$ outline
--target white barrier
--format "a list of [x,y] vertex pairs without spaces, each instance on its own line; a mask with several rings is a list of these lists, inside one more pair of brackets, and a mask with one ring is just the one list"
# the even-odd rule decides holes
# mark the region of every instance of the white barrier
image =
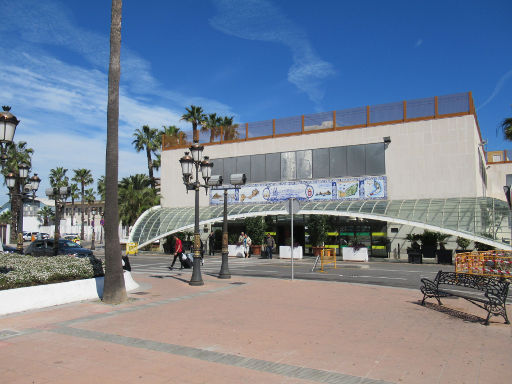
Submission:
[[[97,278],[78,280],[67,282],[4,290],[0,291],[0,315],[47,307],[85,300],[101,299],[103,293],[104,277],[97,277]],[[136,290],[139,286],[133,279],[130,272],[124,271],[124,276],[126,291]]]
[[343,260],[346,261],[368,261],[368,249],[365,247],[360,248],[356,250],[354,248],[350,247],[344,247],[342,248]]
[[235,245],[228,245],[228,256],[234,256],[243,258],[245,255],[244,247]]
[[[289,246],[280,246],[279,249],[279,258],[282,259],[291,259],[291,247]],[[296,259],[302,259],[303,257],[303,253],[302,246],[297,246],[299,247],[294,247],[293,254],[293,258]]]

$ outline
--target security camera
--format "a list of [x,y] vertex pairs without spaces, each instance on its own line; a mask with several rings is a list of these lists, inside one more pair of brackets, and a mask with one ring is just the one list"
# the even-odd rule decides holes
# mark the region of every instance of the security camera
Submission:
[[223,179],[221,175],[212,175],[208,181],[208,186],[218,186],[222,185],[223,181]]

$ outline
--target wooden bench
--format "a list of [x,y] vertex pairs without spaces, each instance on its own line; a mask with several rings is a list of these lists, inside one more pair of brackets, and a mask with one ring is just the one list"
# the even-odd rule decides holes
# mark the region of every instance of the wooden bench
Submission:
[[[425,278],[421,278],[422,285],[420,289],[424,295],[421,304],[424,305],[426,298],[435,298],[441,306],[442,304],[440,298],[452,296],[460,297],[482,308],[488,312],[484,325],[488,325],[490,316],[502,316],[505,320],[505,324],[510,324],[507,316],[506,307],[506,300],[508,293],[510,283],[504,279],[492,277],[460,273],[439,271],[433,281]],[[464,292],[449,290],[449,286],[464,287]]]

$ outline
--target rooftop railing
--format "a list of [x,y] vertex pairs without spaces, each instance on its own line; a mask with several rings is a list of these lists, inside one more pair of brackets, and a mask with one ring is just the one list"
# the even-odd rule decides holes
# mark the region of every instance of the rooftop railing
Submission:
[[[275,119],[234,125],[226,127],[217,127],[213,133],[209,130],[204,128],[199,131],[199,142],[203,144],[219,144],[271,138],[358,128],[423,120],[451,117],[472,114],[476,115],[471,92],[454,94],[369,106]],[[187,135],[181,131],[177,136],[164,135],[162,141],[162,150],[167,150],[189,146],[191,142],[192,134]]]

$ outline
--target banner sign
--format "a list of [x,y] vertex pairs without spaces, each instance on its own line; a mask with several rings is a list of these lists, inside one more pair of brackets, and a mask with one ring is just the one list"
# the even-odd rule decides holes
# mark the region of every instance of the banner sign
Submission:
[[[309,180],[255,184],[249,184],[242,186],[238,189],[228,190],[228,204],[241,203],[270,203],[282,201],[292,198],[303,201],[328,201],[387,199],[387,183],[386,176],[377,176],[375,177],[363,177],[341,178]],[[210,190],[210,205],[223,204],[223,191],[219,190]]]

